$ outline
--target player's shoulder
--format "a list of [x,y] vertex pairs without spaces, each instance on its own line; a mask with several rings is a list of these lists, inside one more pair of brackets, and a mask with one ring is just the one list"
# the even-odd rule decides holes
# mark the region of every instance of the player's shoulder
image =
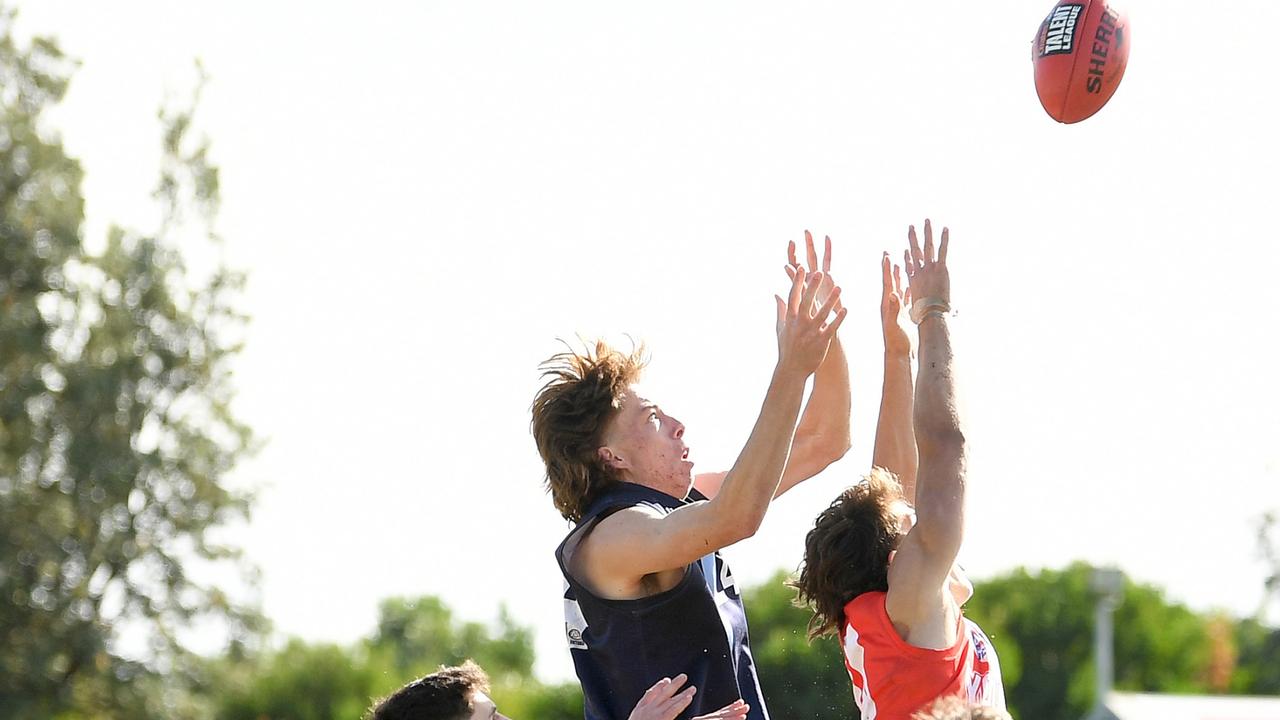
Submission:
[[625,523],[638,520],[645,521],[663,517],[671,511],[659,504],[651,502],[637,502],[632,504],[622,506],[615,509],[599,521],[600,526],[611,524]]
[[888,621],[888,617],[885,606],[886,593],[881,591],[870,591],[859,594],[844,605],[844,622],[846,626],[850,625],[862,631],[879,629]]
[[619,541],[625,541],[634,534],[644,531],[655,522],[660,520],[670,511],[656,503],[642,501],[615,507],[604,513],[595,521],[594,525],[583,537],[583,544],[598,544]]

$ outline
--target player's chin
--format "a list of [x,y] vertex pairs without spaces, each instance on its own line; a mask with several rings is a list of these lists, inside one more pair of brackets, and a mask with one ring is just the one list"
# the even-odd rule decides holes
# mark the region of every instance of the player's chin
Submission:
[[677,472],[677,477],[682,485],[686,488],[686,497],[694,486],[693,463],[686,461],[682,461],[681,466]]

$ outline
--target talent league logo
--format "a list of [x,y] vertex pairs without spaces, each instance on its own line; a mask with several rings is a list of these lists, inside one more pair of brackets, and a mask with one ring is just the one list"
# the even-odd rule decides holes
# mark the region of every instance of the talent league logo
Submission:
[[1039,53],[1041,57],[1057,54],[1069,54],[1075,49],[1075,32],[1079,17],[1085,6],[1078,4],[1063,4],[1054,8],[1042,25],[1039,35]]

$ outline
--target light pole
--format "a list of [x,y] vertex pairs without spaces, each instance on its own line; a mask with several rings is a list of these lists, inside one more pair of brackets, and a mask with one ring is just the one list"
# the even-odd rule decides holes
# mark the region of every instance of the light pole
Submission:
[[1105,702],[1114,685],[1113,612],[1120,602],[1124,581],[1124,574],[1116,568],[1101,567],[1094,569],[1091,581],[1091,588],[1097,595],[1095,610],[1095,705],[1088,718],[1108,718],[1112,715],[1105,709]]

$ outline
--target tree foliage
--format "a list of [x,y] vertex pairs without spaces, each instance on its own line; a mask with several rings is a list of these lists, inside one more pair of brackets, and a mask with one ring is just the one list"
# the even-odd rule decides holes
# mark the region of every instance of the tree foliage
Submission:
[[[254,616],[190,572],[193,563],[236,559],[236,552],[215,542],[209,531],[247,513],[249,497],[229,490],[224,478],[251,446],[251,432],[230,413],[229,362],[238,349],[234,339],[242,320],[233,305],[243,278],[221,267],[195,278],[175,248],[177,233],[201,232],[211,238],[218,196],[217,170],[207,162],[207,143],[191,138],[192,108],[164,114],[164,163],[156,196],[164,220],[152,235],[112,228],[102,253],[90,254],[82,244],[82,170],[43,123],[43,113],[65,93],[72,66],[52,40],[38,38],[23,48],[12,39],[12,12],[0,7],[0,707],[0,714],[22,717],[176,717],[180,702],[150,688],[193,667],[181,640],[182,630],[196,619],[218,619],[239,634],[254,630]],[[125,634],[137,649],[122,651]]]
[[[1044,570],[1034,573],[1021,570],[978,584],[965,612],[989,633],[1001,662],[1010,709],[1017,717],[1075,720],[1086,715],[1094,700],[1094,670],[1093,645],[1095,595],[1090,588],[1091,566],[1078,562],[1063,570]],[[1210,671],[1213,654],[1209,619],[1165,598],[1160,589],[1126,581],[1114,618],[1114,660],[1116,687],[1122,690],[1158,692],[1208,692],[1213,690]]]
[[329,643],[309,644],[293,638],[280,650],[261,657],[226,664],[213,674],[220,679],[209,688],[216,694],[217,718],[225,720],[323,720],[360,717],[380,686],[370,659],[356,650]]
[[457,623],[452,612],[439,598],[427,596],[417,598],[392,598],[381,602],[377,629],[367,644],[370,652],[387,654],[396,673],[405,676],[426,674],[439,665],[458,665],[467,659],[474,659],[496,681],[509,677],[515,681],[532,676],[534,657],[532,633],[530,629],[517,625],[503,608],[500,613],[496,634],[481,623]]
[[1240,621],[1236,627],[1234,637],[1237,665],[1231,679],[1231,691],[1239,693],[1262,695],[1280,695],[1280,629],[1268,626],[1264,620],[1280,598],[1280,538],[1276,537],[1278,522],[1276,513],[1272,511],[1263,514],[1258,523],[1257,546],[1259,556],[1264,562],[1268,572],[1264,581],[1264,598],[1255,617]]
[[844,665],[838,641],[828,638],[808,642],[806,627],[811,613],[794,605],[795,591],[785,584],[787,573],[779,572],[770,580],[745,592],[744,601],[748,614],[752,653],[769,710],[774,718],[827,718],[856,716],[849,677]]
[[569,720],[582,718],[582,696],[575,685],[543,686],[533,678],[533,637],[530,629],[513,622],[503,608],[494,629],[481,623],[457,621],[449,608],[436,597],[426,596],[417,598],[391,598],[381,604],[376,630],[371,636],[348,647],[291,640],[281,649],[241,660],[228,659],[211,667],[208,693],[216,698],[218,720],[317,720],[358,717],[375,701],[417,678],[435,671],[442,665],[457,665],[470,658],[486,669],[494,683],[494,696],[506,714],[517,717]]

